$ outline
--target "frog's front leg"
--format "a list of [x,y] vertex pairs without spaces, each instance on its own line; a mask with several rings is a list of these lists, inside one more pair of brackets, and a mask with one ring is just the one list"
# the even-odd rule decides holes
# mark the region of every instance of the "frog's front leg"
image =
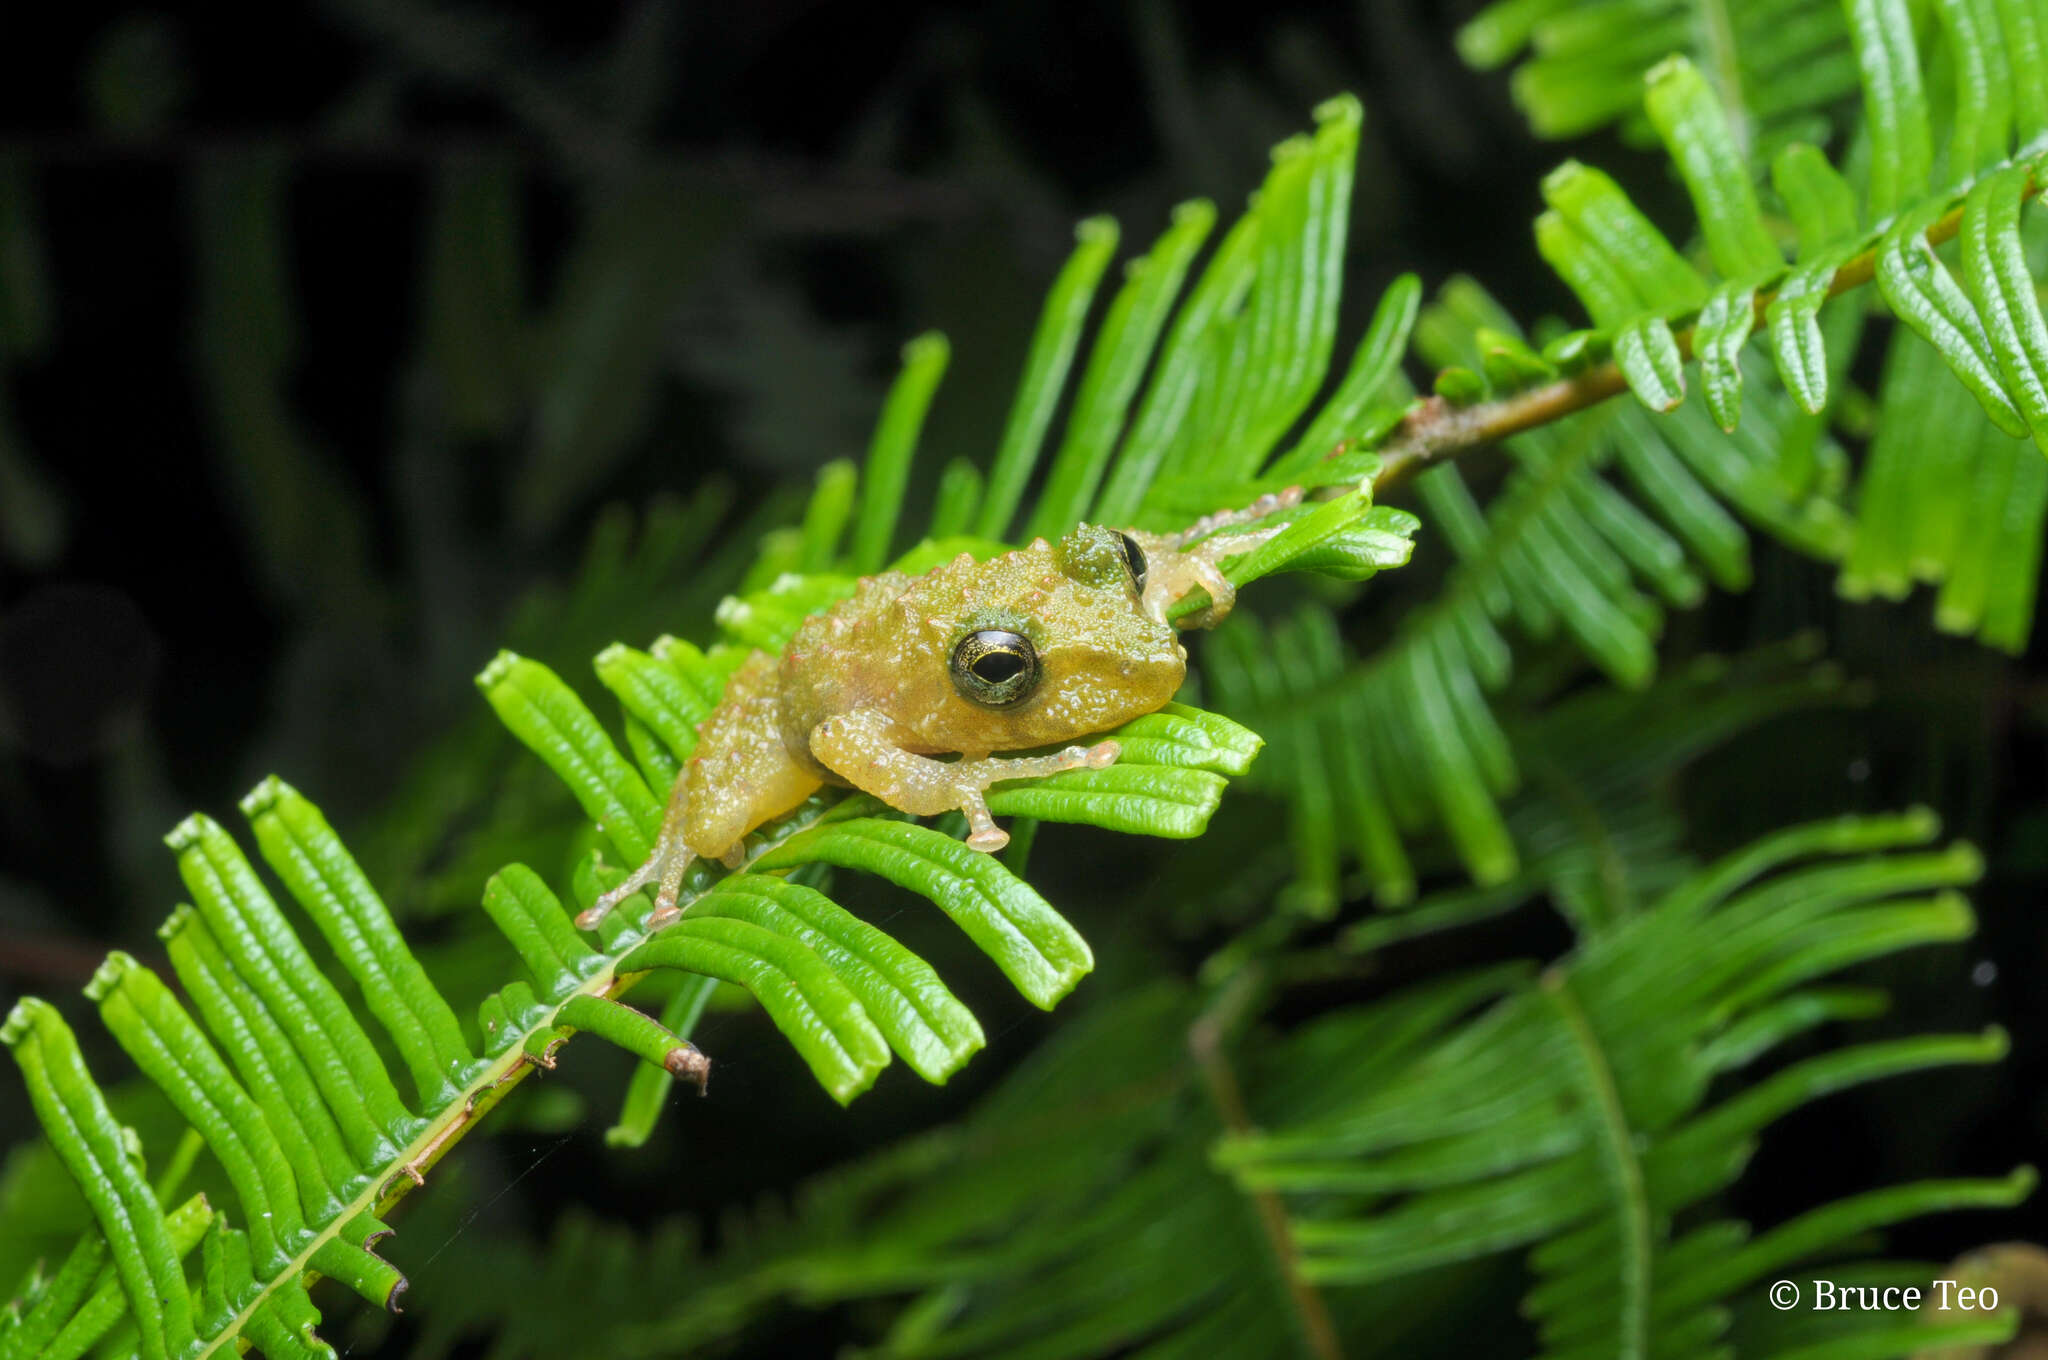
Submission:
[[1211,604],[1179,621],[1182,629],[1212,628],[1223,621],[1234,607],[1235,589],[1219,566],[1224,559],[1249,552],[1279,533],[1286,526],[1275,525],[1240,533],[1223,534],[1215,531],[1261,520],[1302,502],[1303,488],[1293,487],[1264,496],[1247,508],[1210,515],[1174,535],[1152,535],[1126,531],[1141,547],[1148,565],[1142,603],[1148,614],[1164,623],[1171,606],[1199,587],[1207,592]]
[[977,757],[948,762],[906,751],[891,738],[891,720],[876,710],[859,710],[820,722],[810,733],[809,744],[813,757],[856,787],[899,810],[930,817],[959,807],[971,824],[967,845],[984,852],[1000,851],[1009,841],[1008,833],[993,822],[983,792],[995,782],[1045,776],[1077,768],[1103,769],[1117,760],[1121,749],[1116,741],[1103,741],[1091,747],[1071,746],[1054,755],[1035,757]]

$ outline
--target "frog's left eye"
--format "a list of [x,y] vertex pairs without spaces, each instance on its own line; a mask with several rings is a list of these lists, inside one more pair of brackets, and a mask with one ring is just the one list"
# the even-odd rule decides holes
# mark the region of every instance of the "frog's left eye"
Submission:
[[1146,584],[1147,566],[1145,555],[1138,543],[1128,533],[1118,532],[1117,536],[1123,552],[1125,564],[1136,591],[1142,596]]
[[1040,664],[1031,641],[1016,633],[998,629],[983,629],[963,638],[952,653],[950,671],[957,693],[980,706],[996,709],[1011,707],[1027,698],[1037,685],[1040,675]]

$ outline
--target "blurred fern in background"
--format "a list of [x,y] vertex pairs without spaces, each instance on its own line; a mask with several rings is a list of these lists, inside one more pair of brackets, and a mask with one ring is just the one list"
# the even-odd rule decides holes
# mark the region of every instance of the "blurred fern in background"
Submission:
[[[1290,10],[1251,56],[1190,57],[1224,32],[1163,4],[1005,36],[1031,9],[930,26],[904,81],[855,120],[841,168],[677,152],[668,54],[714,37],[662,3],[601,34],[346,0],[319,20],[376,56],[291,138],[188,137],[184,29],[143,15],[105,29],[85,67],[101,144],[170,168],[178,185],[197,493],[233,553],[185,533],[180,588],[289,623],[244,714],[242,661],[165,640],[178,674],[221,678],[249,782],[244,837],[168,803],[161,746],[118,734],[120,687],[79,749],[105,766],[100,832],[48,881],[124,901],[106,943],[9,871],[0,963],[34,984],[0,1030],[22,1074],[0,1189],[0,1356],[800,1354],[848,1345],[891,1356],[1900,1356],[2011,1343],[2037,1307],[2015,1273],[1997,1310],[1924,1315],[1774,1310],[1773,1278],[1924,1284],[1967,1246],[2034,1234],[2040,1017],[2000,985],[2048,944],[2025,904],[2048,876],[2048,740],[2034,619],[2048,490],[2048,325],[2041,310],[2048,9],[2034,0],[1496,0],[1450,32],[1376,5],[1352,26]],[[693,869],[680,924],[649,933],[644,897],[587,937],[568,918],[648,851],[665,792],[734,667],[886,565],[915,571],[1092,520],[1166,530],[1293,485],[1310,493],[1272,542],[1226,565],[1244,595],[1175,704],[1126,726],[1120,762],[990,794],[1016,836],[999,860],[859,794],[829,789],[751,838],[738,870]],[[50,817],[51,676],[115,673],[74,588],[101,507],[147,499],[144,472],[81,493],[36,394],[65,347],[71,142],[24,134],[0,154],[0,551],[38,579],[0,618],[13,838]],[[1104,23],[1132,50],[1163,171],[1089,192],[1120,209],[1068,229],[1027,142],[947,43],[1073,59]],[[1524,193],[1487,162],[1492,127],[1424,90],[1450,52],[1502,79],[1536,138],[1592,138]],[[377,417],[339,379],[325,251],[371,251],[407,299],[377,337]],[[323,196],[386,192],[405,177],[416,249],[335,236]],[[885,392],[870,380],[879,335],[841,318],[929,308]],[[1238,197],[1245,130],[1279,144],[1242,213],[1161,187]],[[1534,221],[1420,192],[1461,167]],[[989,270],[989,208],[1036,251],[1027,269]],[[511,136],[421,138],[452,107]],[[383,449],[368,480],[331,448],[358,439]],[[169,824],[172,876],[134,847]],[[948,136],[911,130],[935,100]]]

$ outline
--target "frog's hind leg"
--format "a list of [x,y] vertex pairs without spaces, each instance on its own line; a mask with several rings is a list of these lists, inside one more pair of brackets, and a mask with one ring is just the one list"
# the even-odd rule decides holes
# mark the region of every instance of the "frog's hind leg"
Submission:
[[657,845],[647,860],[617,887],[599,897],[576,920],[581,928],[592,928],[617,905],[652,882],[658,883],[654,909],[646,922],[650,928],[662,927],[680,916],[679,901],[684,872],[697,857],[719,858],[731,869],[744,862],[743,838],[764,822],[793,809],[819,787],[820,779],[793,760],[781,739],[776,658],[758,651],[732,675],[720,703],[699,727],[698,744],[671,791]]
[[959,808],[970,823],[969,847],[992,853],[1008,845],[1008,833],[995,824],[983,794],[993,782],[1045,776],[1082,767],[1101,769],[1115,762],[1121,751],[1118,743],[1106,740],[1092,747],[1072,746],[1050,756],[1009,758],[986,756],[946,762],[904,750],[891,739],[889,718],[874,710],[860,710],[826,720],[813,729],[808,743],[814,757],[852,784],[899,810],[926,817]]
[[647,922],[650,928],[664,925],[680,914],[675,908],[683,875],[696,856],[684,838],[689,804],[687,771],[678,775],[670,794],[655,850],[624,881],[595,899],[590,906],[576,916],[575,923],[580,929],[594,929],[620,903],[634,895],[651,882],[659,881],[656,909]]

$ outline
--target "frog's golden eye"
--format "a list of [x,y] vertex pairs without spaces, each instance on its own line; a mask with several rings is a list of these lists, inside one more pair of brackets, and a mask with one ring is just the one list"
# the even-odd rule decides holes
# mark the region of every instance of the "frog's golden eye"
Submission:
[[1142,596],[1146,584],[1147,566],[1145,555],[1138,543],[1128,533],[1118,532],[1117,537],[1120,541],[1126,566],[1135,590]]
[[952,653],[950,668],[955,691],[973,703],[992,709],[1008,708],[1022,702],[1035,688],[1041,675],[1037,653],[1028,639],[1016,633],[999,629],[983,629],[965,636]]

